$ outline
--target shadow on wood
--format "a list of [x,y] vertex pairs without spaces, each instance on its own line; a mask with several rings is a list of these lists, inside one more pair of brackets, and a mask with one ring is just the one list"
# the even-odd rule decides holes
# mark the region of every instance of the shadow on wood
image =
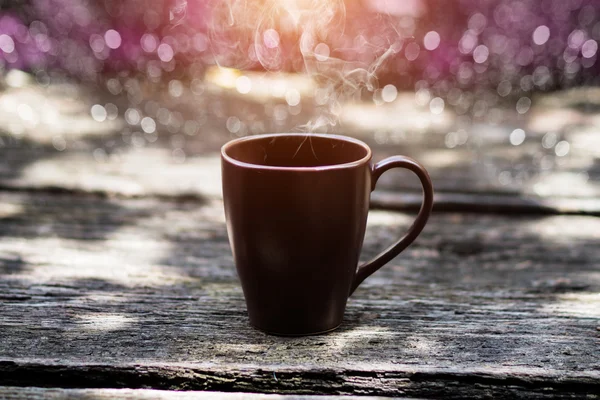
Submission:
[[[363,284],[351,299],[342,328],[328,335],[295,339],[267,336],[249,327],[226,236],[221,202],[202,204],[151,199],[110,199],[115,205],[70,195],[38,199],[38,194],[2,194],[13,203],[27,203],[31,196],[39,200],[36,219],[21,215],[3,222],[0,256],[21,257],[24,267],[2,273],[1,298],[0,384],[76,387],[150,387],[159,389],[429,396],[453,398],[494,396],[502,398],[598,393],[599,385],[597,345],[599,275],[598,218],[579,216],[530,217],[465,214],[436,214],[415,244]],[[388,212],[373,212],[364,246],[363,259],[372,257],[411,224],[411,216]],[[35,234],[39,222],[55,214],[70,216],[54,220],[53,229]]]

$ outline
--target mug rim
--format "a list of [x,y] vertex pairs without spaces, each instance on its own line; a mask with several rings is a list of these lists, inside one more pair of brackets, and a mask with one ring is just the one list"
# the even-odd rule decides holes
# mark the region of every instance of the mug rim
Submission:
[[[221,157],[226,161],[236,166],[246,168],[262,170],[297,171],[316,171],[340,169],[345,169],[359,166],[369,162],[372,157],[372,152],[369,146],[361,140],[352,137],[336,134],[312,133],[268,133],[264,134],[252,135],[234,139],[228,142],[221,147]],[[275,138],[278,137],[317,137],[327,139],[335,139],[340,141],[349,142],[360,146],[366,150],[366,155],[359,159],[349,162],[337,164],[309,167],[273,166],[249,163],[235,159],[227,154],[227,150],[232,147],[244,142],[262,139]]]

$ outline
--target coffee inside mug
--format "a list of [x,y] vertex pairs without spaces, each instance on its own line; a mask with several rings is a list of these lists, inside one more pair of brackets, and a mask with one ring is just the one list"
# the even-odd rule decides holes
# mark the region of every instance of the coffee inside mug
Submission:
[[304,167],[319,167],[355,163],[361,161],[370,156],[370,151],[363,143],[346,138],[342,139],[332,135],[320,135],[290,134],[259,138],[251,137],[225,149],[226,155],[239,162],[268,167],[289,167],[293,168]]

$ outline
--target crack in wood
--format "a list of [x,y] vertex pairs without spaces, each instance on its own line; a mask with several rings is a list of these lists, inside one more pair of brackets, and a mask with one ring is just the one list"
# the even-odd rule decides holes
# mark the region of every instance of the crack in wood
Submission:
[[[204,369],[171,367],[117,366],[99,365],[73,366],[38,364],[18,364],[14,362],[0,361],[0,386],[26,386],[65,388],[125,388],[136,389],[191,390],[233,392],[240,391],[258,393],[393,396],[417,396],[425,398],[491,398],[499,399],[522,398],[571,398],[576,397],[599,398],[600,379],[583,376],[555,379],[551,377],[544,379],[524,375],[520,377],[496,376],[484,373],[404,372],[345,370],[288,371],[275,369],[258,369],[243,371],[213,371]],[[368,387],[361,387],[360,381],[367,379],[370,383]],[[379,383],[373,386],[373,380]]]

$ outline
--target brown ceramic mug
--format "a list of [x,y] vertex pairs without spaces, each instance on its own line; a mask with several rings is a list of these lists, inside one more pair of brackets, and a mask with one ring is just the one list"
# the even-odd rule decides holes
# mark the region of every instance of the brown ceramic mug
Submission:
[[[257,328],[271,334],[300,336],[328,332],[340,326],[348,298],[362,281],[392,259],[413,242],[425,226],[433,205],[433,187],[427,171],[414,160],[401,156],[391,157],[373,165],[371,150],[364,142],[348,137],[325,134],[264,134],[236,139],[224,145],[221,150],[223,195],[229,239],[246,301],[250,322]],[[409,169],[417,175],[423,186],[424,200],[416,220],[405,235],[374,259],[357,268],[366,226],[371,192],[382,173],[396,167]]]

